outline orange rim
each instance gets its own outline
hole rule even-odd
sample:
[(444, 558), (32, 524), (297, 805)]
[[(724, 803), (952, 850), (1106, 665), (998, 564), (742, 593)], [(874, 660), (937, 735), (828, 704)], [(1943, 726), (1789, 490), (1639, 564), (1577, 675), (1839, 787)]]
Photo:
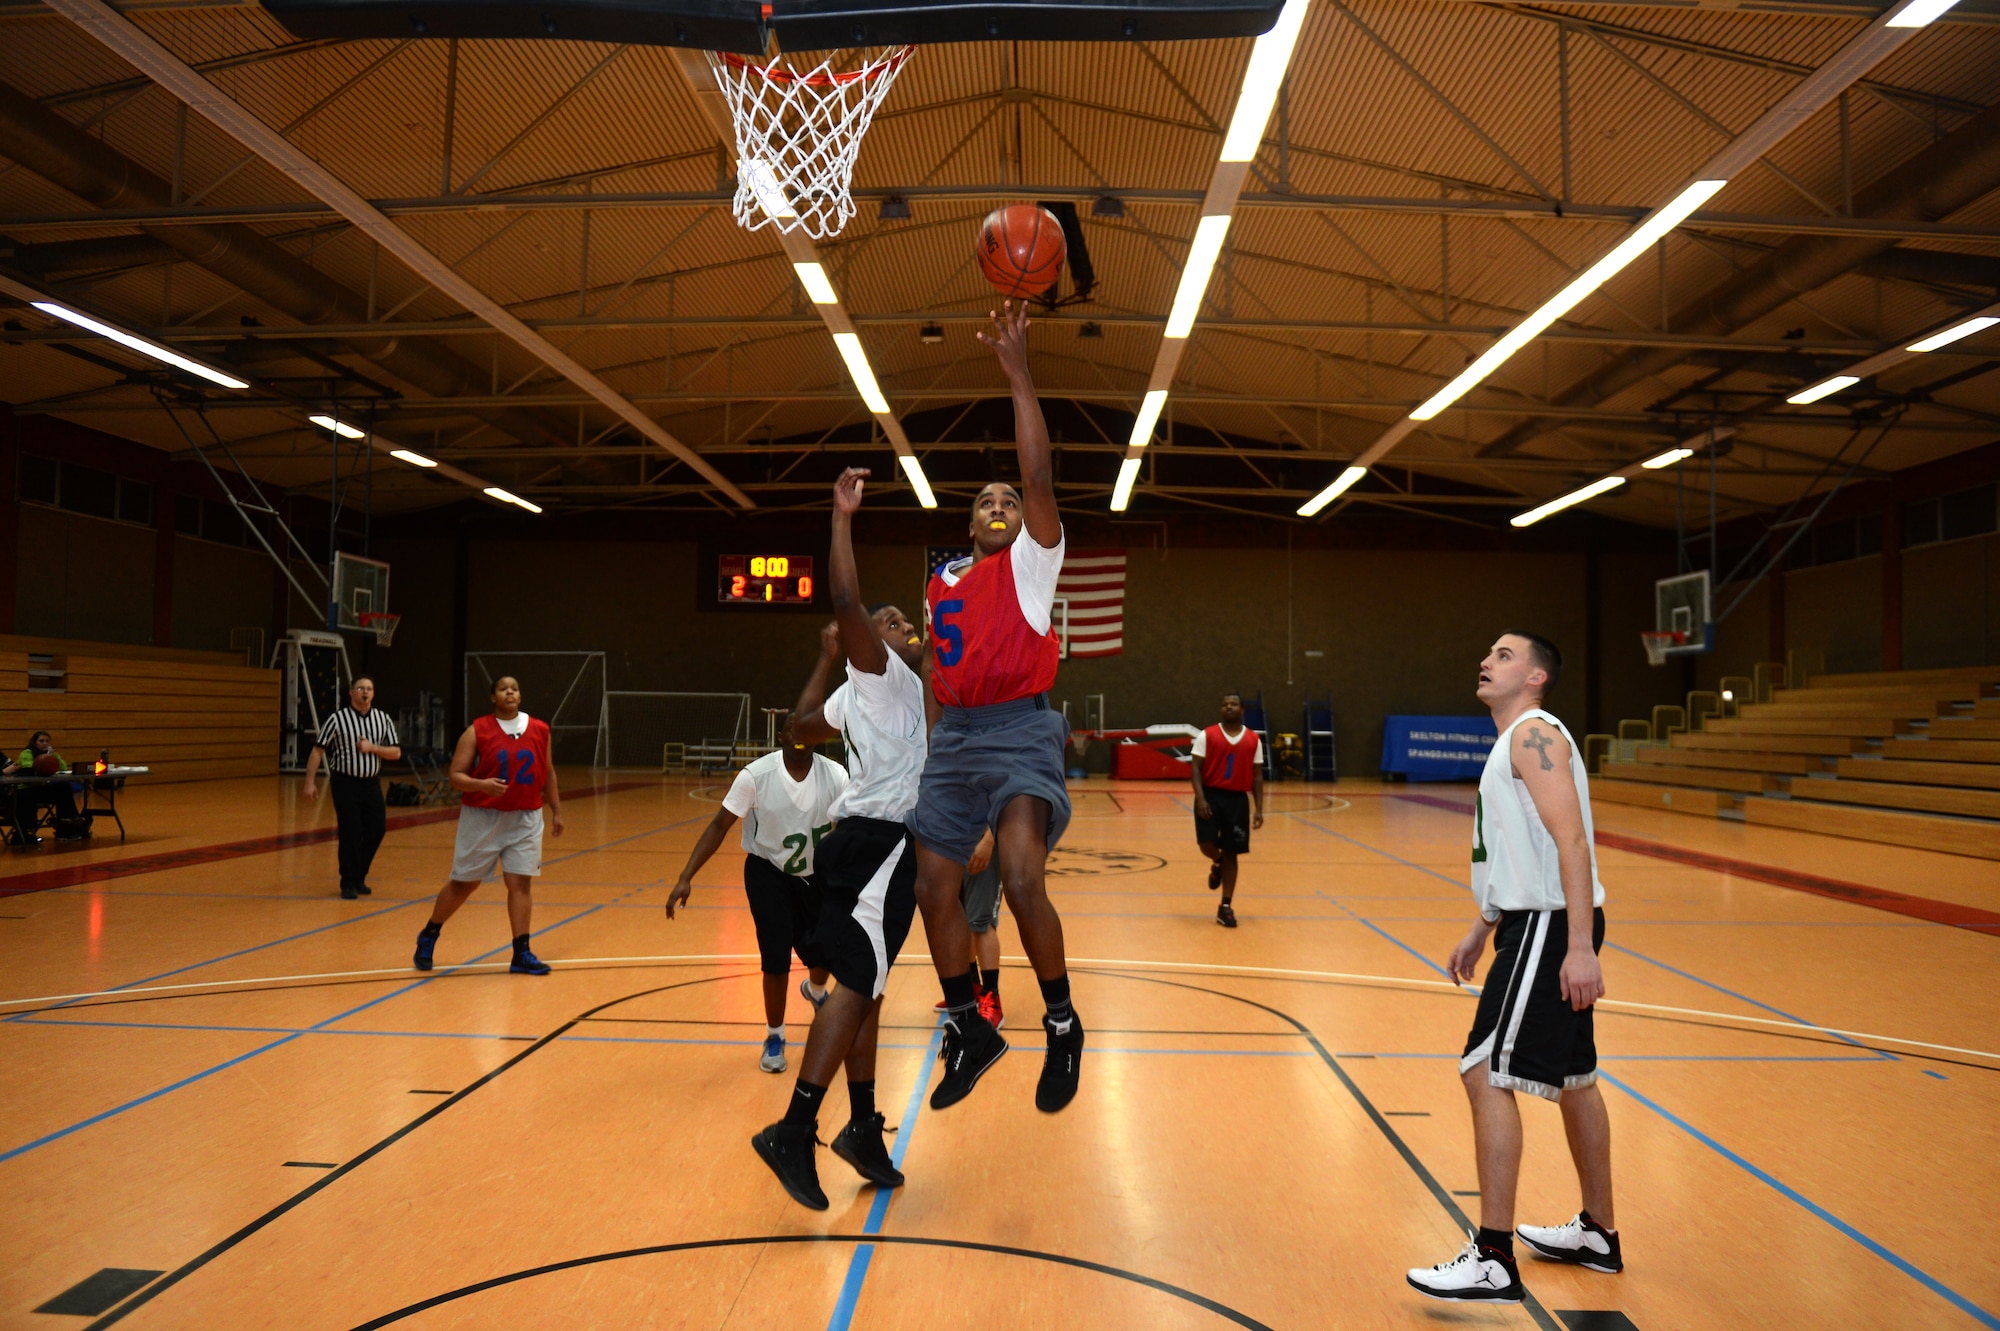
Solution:
[(886, 73), (895, 73), (914, 49), (908, 45), (897, 48), (890, 56), (858, 70), (835, 74), (802, 76), (790, 70), (770, 65), (759, 65), (732, 53), (719, 53), (724, 62), (735, 69), (753, 71), (770, 81), (788, 85), (796, 83), (811, 87), (836, 87), (870, 79)]

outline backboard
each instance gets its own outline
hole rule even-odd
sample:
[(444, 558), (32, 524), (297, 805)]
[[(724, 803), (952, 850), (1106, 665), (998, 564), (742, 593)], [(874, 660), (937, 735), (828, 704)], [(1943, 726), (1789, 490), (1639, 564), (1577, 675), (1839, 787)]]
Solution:
[(1667, 649), (1669, 655), (1703, 652), (1712, 649), (1714, 636), (1711, 577), (1707, 569), (1657, 580), (1655, 586), (1656, 612), (1655, 631), (1675, 634), (1673, 645)]
[(389, 599), (390, 564), (338, 551), (335, 558), (331, 595), (333, 603), (329, 610), (329, 629), (375, 632), (374, 626), (363, 623), (361, 616), (391, 611)]

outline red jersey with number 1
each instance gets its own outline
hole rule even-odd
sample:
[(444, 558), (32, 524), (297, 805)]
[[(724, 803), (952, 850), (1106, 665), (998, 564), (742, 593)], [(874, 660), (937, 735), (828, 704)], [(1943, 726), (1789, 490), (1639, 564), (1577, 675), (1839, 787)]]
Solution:
[(462, 792), (462, 803), (477, 807), (510, 810), (530, 810), (542, 807), (549, 764), (550, 731), (545, 722), (530, 716), (520, 736), (507, 735), (496, 716), (489, 714), (472, 722), (477, 747), (471, 774), (476, 779), (501, 779), (509, 785), (505, 794), (492, 795), (481, 792)]
[(1205, 787), (1245, 792), (1252, 790), (1260, 739), (1259, 734), (1246, 726), (1232, 742), (1219, 723), (1205, 728), (1205, 751), (1202, 757), (1202, 782)]
[[(980, 707), (1044, 694), (1055, 682), (1059, 660), (1059, 640), (1052, 624), (1038, 633), (1025, 612), (1014, 562), (1017, 549), (1034, 539), (1024, 530), (1009, 547), (976, 563), (948, 565), (930, 578), (926, 600), (933, 652), (931, 686), (937, 701), (951, 707)], [(1060, 566), (1062, 545), (1050, 552), (1039, 547), (1029, 554)], [(1048, 620), (1048, 610), (1043, 606), (1041, 618)], [(1054, 579), (1046, 578), (1051, 594)]]

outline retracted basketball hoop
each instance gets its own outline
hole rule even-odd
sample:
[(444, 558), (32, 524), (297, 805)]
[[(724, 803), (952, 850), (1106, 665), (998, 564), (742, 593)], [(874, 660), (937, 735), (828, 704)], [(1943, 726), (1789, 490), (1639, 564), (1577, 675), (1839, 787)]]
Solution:
[(387, 612), (364, 612), (358, 616), (362, 628), (373, 632), (378, 645), (387, 646), (392, 643), (393, 637), (402, 617), (400, 614)]
[(739, 179), (733, 202), (734, 217), (749, 231), (774, 223), (783, 232), (799, 230), (816, 239), (838, 234), (854, 212), (850, 187), (859, 144), (887, 91), (914, 48), (904, 45), (882, 48), (874, 56), (862, 55), (859, 68), (835, 67), (845, 52), (834, 52), (803, 73), (782, 57), (764, 64), (727, 52), (708, 52), (708, 62), (732, 115)]

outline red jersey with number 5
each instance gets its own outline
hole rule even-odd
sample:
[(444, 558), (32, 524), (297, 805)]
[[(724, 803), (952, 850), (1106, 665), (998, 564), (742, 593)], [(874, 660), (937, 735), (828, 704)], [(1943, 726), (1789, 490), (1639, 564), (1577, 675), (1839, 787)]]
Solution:
[(493, 795), (482, 792), (462, 792), (462, 803), (477, 807), (510, 810), (530, 810), (542, 807), (549, 764), (550, 731), (545, 722), (530, 716), (523, 732), (517, 736), (507, 735), (496, 716), (488, 714), (473, 721), (476, 752), (470, 775), (477, 779), (499, 778), (509, 786), (505, 794)]
[(1206, 727), (1202, 769), (1202, 783), (1206, 788), (1249, 792), (1253, 787), (1261, 736), (1246, 726), (1232, 742), (1219, 723)]
[[(931, 684), (935, 699), (947, 706), (976, 708), (1044, 694), (1056, 680), (1060, 647), (1047, 604), (1038, 605), (1044, 629), (1036, 630), (1022, 601), (1024, 576), (1039, 601), (1052, 601), (1056, 571), (1061, 567), (1063, 544), (1043, 549), (1024, 531), (1007, 548), (976, 563), (948, 565), (930, 578), (926, 600), (933, 652)], [(1016, 554), (1025, 545), (1035, 547), (1027, 552), (1028, 569), (1015, 569)], [(1039, 595), (1045, 583), (1048, 596)]]

